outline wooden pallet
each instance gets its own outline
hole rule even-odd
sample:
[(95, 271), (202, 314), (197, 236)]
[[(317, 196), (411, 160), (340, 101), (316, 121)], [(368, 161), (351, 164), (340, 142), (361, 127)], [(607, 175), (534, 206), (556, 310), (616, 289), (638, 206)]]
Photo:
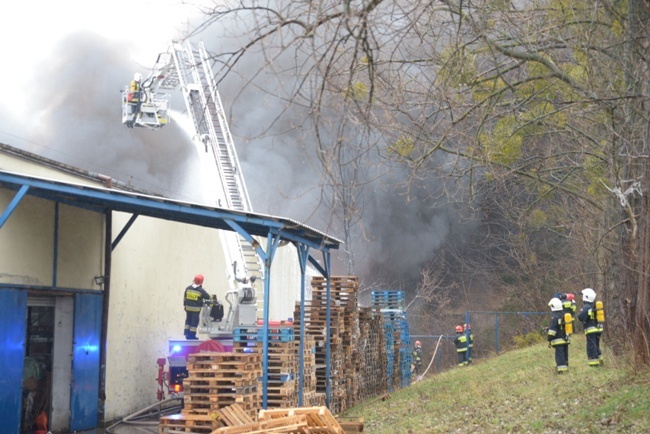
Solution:
[(260, 422), (277, 418), (300, 415), (306, 416), (307, 422), (309, 429), (304, 431), (313, 434), (323, 434), (327, 433), (338, 434), (345, 434), (345, 432), (339, 423), (325, 406), (319, 407), (305, 407), (282, 409), (274, 409), (260, 410), (258, 416)]
[(239, 404), (234, 404), (215, 411), (218, 420), (225, 426), (235, 426), (247, 424), (256, 422)]
[(364, 418), (362, 417), (357, 418), (353, 417), (339, 417), (338, 419), (341, 426), (344, 430), (346, 434), (364, 432)]
[(167, 434), (171, 432), (184, 432), (200, 434), (209, 434), (214, 430), (224, 425), (210, 415), (180, 414), (176, 414), (177, 415), (163, 416), (159, 420), (158, 434)]
[(289, 416), (268, 420), (235, 426), (219, 428), (211, 434), (240, 434), (285, 433), (304, 433), (303, 429), (308, 429), (307, 417), (304, 415), (297, 415), (293, 416)]

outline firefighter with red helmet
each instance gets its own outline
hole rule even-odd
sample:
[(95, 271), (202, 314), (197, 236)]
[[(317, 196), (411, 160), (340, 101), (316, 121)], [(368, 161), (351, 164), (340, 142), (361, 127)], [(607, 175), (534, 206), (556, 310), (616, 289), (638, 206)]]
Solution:
[(414, 366), (414, 371), (413, 371), (416, 375), (420, 375), (420, 371), (422, 363), (422, 353), (421, 342), (418, 340), (416, 340), (414, 345), (414, 349), (412, 355), (412, 362)]
[(564, 299), (561, 299), (563, 305), (563, 309), (564, 313), (570, 313), (573, 318), (575, 318), (576, 314), (577, 306), (576, 308), (575, 294), (573, 293), (566, 293)]
[(548, 305), (552, 312), (552, 317), (548, 329), (547, 336), (549, 347), (554, 348), (557, 373), (560, 374), (568, 370), (569, 356), (568, 351), (569, 339), (569, 335), (566, 330), (566, 325), (562, 302), (559, 298), (555, 297), (549, 301)]
[(468, 340), (464, 330), (463, 326), (459, 325), (455, 328), (456, 332), (456, 336), (454, 340), (454, 343), (456, 347), (458, 358), (458, 366), (465, 366), (469, 363), (467, 358), (468, 344)]
[(201, 309), (205, 300), (209, 300), (210, 296), (202, 286), (205, 277), (201, 274), (197, 274), (193, 279), (193, 283), (186, 288), (184, 294), (184, 309), (186, 313), (186, 318), (184, 330), (184, 334), (187, 340), (194, 340), (198, 339), (196, 336), (197, 328)]

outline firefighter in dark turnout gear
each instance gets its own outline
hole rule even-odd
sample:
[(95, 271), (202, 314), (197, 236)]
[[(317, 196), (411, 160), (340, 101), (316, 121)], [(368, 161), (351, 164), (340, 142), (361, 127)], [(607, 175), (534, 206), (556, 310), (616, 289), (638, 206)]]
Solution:
[(422, 363), (422, 352), (421, 343), (418, 339), (415, 343), (414, 349), (412, 355), (412, 362), (414, 366), (414, 371), (416, 375), (420, 375), (420, 371)]
[(558, 373), (562, 373), (568, 370), (569, 358), (568, 350), (569, 342), (569, 335), (567, 335), (565, 328), (562, 301), (557, 298), (552, 298), (548, 304), (552, 312), (552, 317), (548, 329), (548, 337), (549, 347), (554, 348), (556, 365)]
[(463, 326), (459, 325), (456, 328), (456, 337), (454, 340), (458, 356), (458, 366), (464, 366), (468, 365), (467, 353), (468, 347), (468, 342), (467, 337), (463, 329)]
[(586, 288), (582, 290), (583, 300), (583, 305), (577, 317), (582, 322), (586, 338), (586, 350), (588, 361), (588, 365), (592, 367), (597, 367), (604, 363), (602, 353), (600, 349), (600, 340), (603, 330), (603, 324), (598, 321), (595, 308), (596, 294), (594, 290), (590, 288)]
[(210, 296), (202, 286), (204, 279), (203, 275), (197, 274), (194, 278), (193, 283), (185, 289), (184, 296), (184, 309), (186, 313), (186, 318), (184, 332), (186, 339), (190, 340), (194, 340), (198, 339), (196, 335), (200, 312), (204, 302), (204, 300), (210, 300)]
[(473, 356), (472, 356), (474, 340), (474, 336), (470, 324), (464, 324), (464, 331), (468, 340), (468, 342), (467, 359), (468, 363), (472, 363)]
[(562, 301), (564, 314), (565, 313), (570, 313), (573, 319), (575, 320), (576, 314), (576, 310), (575, 294), (571, 293), (567, 293)]
[(129, 114), (131, 117), (126, 123), (127, 127), (132, 128), (134, 125), (139, 113), (142, 102), (142, 76), (140, 73), (136, 73), (129, 87), (129, 92), (127, 98), (129, 110)]

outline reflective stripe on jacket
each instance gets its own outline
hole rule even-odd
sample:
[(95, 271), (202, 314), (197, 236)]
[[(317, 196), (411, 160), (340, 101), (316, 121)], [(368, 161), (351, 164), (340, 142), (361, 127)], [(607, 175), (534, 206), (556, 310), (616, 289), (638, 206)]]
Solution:
[(466, 352), (467, 350), (467, 337), (463, 334), (457, 336), (454, 340), (457, 350), (457, 352)]
[(203, 299), (209, 300), (210, 298), (209, 294), (200, 286), (194, 287), (191, 285), (185, 289), (184, 300), (184, 306), (186, 311), (191, 312), (199, 312), (203, 304)]
[(603, 326), (596, 319), (594, 304), (595, 303), (585, 302), (577, 317), (582, 323), (584, 328), (585, 334), (599, 333), (603, 333)]
[(563, 345), (567, 345), (569, 342), (565, 331), (565, 327), (563, 323), (563, 312), (553, 312), (551, 321), (549, 325), (548, 332), (548, 340), (552, 346)]

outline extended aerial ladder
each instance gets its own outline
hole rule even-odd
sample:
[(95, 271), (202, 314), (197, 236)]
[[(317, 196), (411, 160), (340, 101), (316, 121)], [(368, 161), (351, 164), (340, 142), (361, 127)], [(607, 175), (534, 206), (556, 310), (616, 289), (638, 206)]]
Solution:
[[(217, 206), (234, 210), (248, 212), (252, 209), (226, 116), (212, 71), (210, 59), (203, 43), (193, 44), (189, 41), (184, 44), (174, 41), (168, 46), (168, 51), (159, 55), (151, 75), (142, 82), (143, 101), (138, 108), (140, 112), (133, 116), (133, 107), (124, 107), (129, 104), (128, 94), (123, 99), (123, 123), (134, 122), (132, 126), (136, 126), (157, 129), (167, 124), (169, 103), (167, 97), (158, 90), (181, 90), (185, 101), (187, 112), (193, 127), (193, 137), (214, 160), (219, 178), (220, 186), (216, 186), (213, 191), (213, 199)], [(254, 247), (236, 232), (221, 231), (222, 242), (229, 270), (233, 270), (233, 275), (229, 277), (230, 290), (234, 290), (242, 284), (246, 284), (253, 279), (262, 282), (264, 269)], [(258, 303), (263, 303), (264, 297), (257, 297)], [(154, 117), (148, 113), (156, 113)]]

